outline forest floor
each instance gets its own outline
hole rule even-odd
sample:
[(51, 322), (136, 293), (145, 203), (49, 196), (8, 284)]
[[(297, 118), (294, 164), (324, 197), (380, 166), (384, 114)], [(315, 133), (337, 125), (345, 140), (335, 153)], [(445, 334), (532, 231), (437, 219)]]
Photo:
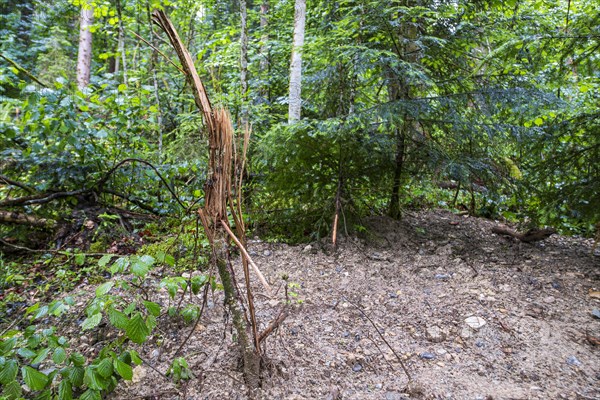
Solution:
[[(365, 222), (369, 232), (364, 239), (346, 238), (335, 254), (328, 254), (314, 245), (292, 246), (252, 240), (248, 249), (265, 276), (278, 289), (277, 301), (260, 295), (262, 288), (255, 282), (257, 316), (263, 327), (279, 313), (285, 274), (297, 297), (290, 297), (290, 314), (277, 331), (266, 340), (265, 348), (270, 366), (254, 398), (267, 399), (535, 399), (600, 399), (600, 320), (596, 314), (600, 314), (600, 249), (593, 250), (593, 240), (554, 235), (540, 243), (528, 244), (491, 233), (494, 221), (437, 211), (407, 213), (400, 222), (380, 217)], [(211, 296), (208, 309), (182, 351), (195, 377), (176, 387), (163, 377), (172, 356), (192, 327), (178, 327), (159, 320), (160, 346), (144, 345), (139, 354), (149, 363), (136, 367), (134, 381), (120, 385), (110, 399), (247, 399), (229, 324), (224, 324), (221, 292)], [(158, 303), (166, 299), (166, 293), (157, 293)], [(402, 364), (413, 379), (409, 381)]]

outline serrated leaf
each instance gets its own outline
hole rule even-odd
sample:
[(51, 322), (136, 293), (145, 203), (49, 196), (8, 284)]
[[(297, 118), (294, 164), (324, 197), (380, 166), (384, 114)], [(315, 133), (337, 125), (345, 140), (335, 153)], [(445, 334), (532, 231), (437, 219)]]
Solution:
[(87, 389), (79, 398), (79, 400), (101, 400), (101, 398), (100, 391), (95, 390), (91, 389)]
[(67, 356), (65, 349), (62, 347), (57, 347), (54, 351), (52, 358), (53, 362), (56, 364), (61, 364), (66, 360)]
[(15, 344), (16, 346), (17, 339), (16, 337), (12, 337), (12, 338), (4, 340), (0, 343), (0, 354), (4, 355), (14, 348)]
[(72, 355), (71, 353), (70, 359), (76, 367), (77, 366), (83, 366), (86, 360), (84, 356), (82, 354), (78, 353), (73, 353)]
[(15, 380), (18, 372), (18, 366), (16, 360), (10, 359), (3, 366), (0, 371), (0, 384), (5, 385)]
[(126, 380), (131, 380), (133, 376), (133, 370), (131, 366), (122, 361), (118, 359), (114, 359), (113, 364), (114, 368), (121, 377)]
[(17, 354), (22, 357), (26, 359), (28, 359), (32, 358), (36, 356), (36, 353), (31, 350), (27, 348), (20, 348), (17, 350)]
[(38, 364), (45, 360), (48, 355), (50, 351), (50, 349), (48, 348), (44, 348), (38, 352), (36, 356), (31, 362), (31, 364)]
[(125, 314), (113, 308), (110, 308), (107, 313), (110, 322), (115, 328), (125, 330), (129, 321), (129, 320)]
[(114, 283), (113, 281), (109, 281), (107, 282), (106, 282), (97, 287), (95, 293), (96, 293), (96, 297), (98, 297), (102, 296), (106, 294), (111, 290), (114, 285)]
[(131, 272), (135, 275), (142, 278), (145, 277), (149, 270), (149, 269), (145, 264), (140, 262), (137, 260), (132, 262), (131, 267)]
[(104, 358), (97, 366), (97, 370), (100, 375), (105, 378), (107, 378), (111, 376), (113, 372), (113, 367), (112, 360), (109, 358)]
[(113, 263), (110, 269), (111, 273), (115, 274), (116, 273), (121, 273), (125, 271), (125, 270), (129, 265), (129, 259), (126, 257), (120, 257)]
[(157, 303), (149, 301), (144, 301), (144, 305), (150, 314), (156, 317), (160, 315), (161, 309), (160, 305), (157, 304)]
[(198, 294), (200, 290), (208, 281), (208, 277), (205, 275), (199, 275), (191, 278), (191, 290), (193, 294)]
[(18, 382), (13, 380), (9, 383), (5, 385), (4, 386), (2, 393), (2, 395), (7, 397), (9, 400), (21, 398), (22, 394), (22, 389)]
[(155, 260), (152, 256), (148, 255), (144, 255), (139, 258), (139, 260), (140, 262), (147, 267), (151, 267), (155, 262)]
[(98, 266), (103, 267), (105, 267), (111, 260), (114, 256), (110, 254), (106, 254), (100, 258), (98, 262)]
[(72, 400), (72, 384), (68, 380), (64, 379), (60, 382), (58, 390), (58, 400)]
[(89, 388), (100, 391), (105, 389), (108, 387), (108, 383), (106, 381), (96, 370), (96, 366), (92, 365), (85, 368), (84, 382)]
[(85, 319), (81, 325), (81, 327), (83, 331), (95, 328), (101, 322), (102, 316), (100, 313), (97, 313)]
[(126, 330), (127, 336), (135, 343), (139, 344), (144, 343), (150, 331), (140, 313), (136, 313), (131, 319), (128, 324)]
[(70, 381), (75, 387), (79, 387), (83, 385), (84, 376), (85, 374), (85, 370), (83, 367), (79, 366), (75, 366), (68, 369), (67, 375)]
[(30, 389), (35, 391), (44, 389), (48, 382), (48, 377), (44, 374), (28, 366), (21, 367), (21, 372), (23, 379), (25, 383)]
[(130, 350), (129, 353), (130, 356), (132, 361), (135, 365), (139, 365), (142, 364), (142, 360), (139, 356), (138, 352), (134, 350)]
[(49, 308), (46, 304), (45, 306), (40, 307), (37, 311), (34, 316), (34, 319), (39, 319), (47, 315)]

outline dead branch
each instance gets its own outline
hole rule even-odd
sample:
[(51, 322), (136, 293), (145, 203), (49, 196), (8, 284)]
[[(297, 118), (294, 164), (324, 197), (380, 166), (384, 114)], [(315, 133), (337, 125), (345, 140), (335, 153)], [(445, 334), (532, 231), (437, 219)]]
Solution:
[(505, 226), (496, 226), (492, 228), (492, 233), (509, 236), (517, 239), (523, 242), (527, 243), (531, 243), (544, 240), (556, 233), (556, 230), (552, 228), (539, 229), (537, 228), (531, 229), (524, 233), (520, 233)]
[(56, 226), (57, 222), (53, 220), (15, 212), (0, 210), (0, 223), (7, 223), (32, 226), (42, 228), (51, 229)]
[(220, 221), (222, 225), (231, 238), (238, 247), (244, 256), (248, 261), (253, 268), (258, 277), (269, 296), (272, 296), (272, 291), (270, 286), (264, 277), (264, 276), (253, 261), (248, 253), (244, 247), (235, 235), (224, 221)]
[(0, 175), (0, 184), (3, 183), (17, 187), (21, 188), (29, 193), (34, 193), (35, 191), (34, 189), (20, 182), (11, 179), (3, 175)]
[(270, 334), (282, 324), (289, 314), (288, 307), (284, 306), (280, 311), (278, 317), (271, 321), (268, 325), (258, 336), (258, 341), (261, 342), (265, 340)]
[(46, 193), (37, 194), (18, 198), (13, 198), (0, 201), (0, 207), (16, 206), (20, 206), (38, 204), (42, 204), (50, 202), (57, 199), (69, 197), (88, 193), (91, 191), (88, 189), (80, 189), (73, 191), (66, 191)]

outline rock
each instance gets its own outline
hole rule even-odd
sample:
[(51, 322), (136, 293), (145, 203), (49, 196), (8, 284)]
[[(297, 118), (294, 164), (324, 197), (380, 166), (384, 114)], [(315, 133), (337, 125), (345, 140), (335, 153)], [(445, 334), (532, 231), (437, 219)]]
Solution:
[(151, 358), (154, 359), (158, 358), (160, 355), (160, 351), (158, 349), (154, 349), (151, 353)]
[(450, 256), (452, 253), (452, 246), (450, 244), (437, 248), (435, 252), (437, 254), (435, 255), (444, 256)]
[(581, 366), (582, 364), (575, 356), (571, 356), (567, 358), (567, 363), (568, 365), (577, 366)]
[(269, 250), (264, 250), (263, 253), (264, 256), (267, 257), (271, 256), (272, 254), (273, 253)]
[(472, 332), (469, 328), (465, 327), (461, 330), (461, 331), (459, 335), (462, 339), (468, 339), (471, 337), (472, 333)]
[(591, 312), (592, 316), (594, 316), (596, 318), (600, 319), (600, 310), (598, 309), (593, 309)]
[(465, 319), (465, 323), (470, 327), (476, 330), (480, 329), (482, 327), (488, 323), (482, 318), (476, 316), (472, 316)]
[(385, 400), (399, 400), (403, 399), (403, 397), (401, 393), (389, 391), (385, 393)]
[(426, 332), (426, 336), (429, 341), (435, 343), (439, 343), (443, 342), (446, 338), (446, 334), (442, 329), (437, 326), (432, 326), (427, 328)]
[(354, 372), (358, 372), (362, 371), (363, 367), (360, 363), (355, 363), (352, 368), (352, 369)]
[(428, 360), (432, 360), (436, 358), (435, 354), (428, 352), (424, 352), (418, 355), (422, 359)]
[(451, 274), (441, 273), (440, 274), (436, 274), (433, 279), (446, 281), (450, 279), (451, 279), (452, 275)]
[(312, 245), (309, 244), (303, 248), (302, 252), (305, 253), (312, 253), (313, 249)]
[(548, 296), (543, 299), (543, 300), (545, 303), (550, 304), (554, 303), (556, 300), (554, 296)]

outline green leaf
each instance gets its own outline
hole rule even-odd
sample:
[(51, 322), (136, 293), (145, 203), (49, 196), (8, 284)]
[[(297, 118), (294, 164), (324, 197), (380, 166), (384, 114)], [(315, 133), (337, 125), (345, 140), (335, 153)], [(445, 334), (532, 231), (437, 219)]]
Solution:
[(53, 362), (56, 364), (61, 364), (66, 360), (67, 356), (65, 349), (62, 347), (57, 347), (54, 351), (52, 358)]
[(139, 356), (138, 352), (134, 350), (130, 350), (129, 353), (130, 356), (132, 361), (135, 365), (140, 365), (142, 362), (141, 358)]
[(160, 305), (156, 304), (158, 303), (148, 301), (144, 301), (144, 305), (150, 314), (156, 317), (158, 317), (160, 315), (161, 309)]
[(97, 287), (95, 293), (96, 293), (96, 297), (98, 297), (102, 296), (106, 294), (111, 290), (114, 285), (114, 283), (113, 281), (109, 281), (107, 282), (106, 282)]
[(101, 397), (100, 392), (99, 390), (87, 389), (79, 398), (79, 400), (102, 400)]
[(13, 359), (10, 359), (3, 365), (0, 371), (0, 384), (6, 385), (10, 382), (14, 381), (16, 377), (18, 372), (18, 368), (17, 361)]
[(129, 322), (126, 329), (127, 336), (135, 343), (139, 344), (144, 343), (150, 331), (141, 315), (138, 311)]
[(31, 362), (31, 364), (38, 364), (45, 360), (48, 355), (50, 351), (50, 349), (49, 348), (45, 348), (41, 350), (40, 350), (36, 356)]
[(113, 308), (109, 308), (107, 312), (110, 323), (116, 328), (119, 329), (126, 330), (129, 320), (125, 314)]
[(125, 84), (120, 84), (118, 87), (118, 91), (120, 92), (124, 92), (127, 88), (127, 85)]
[(10, 400), (17, 399), (21, 398), (22, 393), (22, 389), (18, 382), (13, 380), (9, 383), (5, 385), (4, 384), (4, 388), (2, 392), (3, 396), (5, 396)]
[(60, 382), (58, 390), (58, 400), (70, 400), (73, 398), (72, 395), (72, 383), (65, 379), (64, 379)]
[(101, 321), (102, 317), (101, 313), (96, 313), (89, 317), (84, 320), (81, 326), (81, 327), (83, 331), (95, 328), (97, 326), (98, 326)]
[(35, 391), (44, 389), (48, 383), (48, 377), (44, 374), (28, 366), (21, 367), (22, 376), (26, 384), (30, 389)]
[(4, 340), (0, 343), (0, 354), (4, 355), (8, 353), (9, 351), (13, 349), (17, 342), (17, 338), (16, 337), (12, 337), (12, 338)]
[(78, 387), (82, 386), (84, 381), (85, 369), (81, 366), (74, 366), (70, 368), (69, 367), (67, 374), (68, 377), (73, 386)]
[(98, 364), (97, 369), (98, 373), (103, 377), (105, 378), (109, 378), (113, 373), (113, 367), (112, 360), (109, 358), (105, 358)]
[(152, 256), (148, 255), (144, 255), (139, 258), (139, 260), (140, 262), (147, 267), (151, 267), (155, 262), (155, 260)]
[(145, 277), (149, 270), (144, 264), (134, 261), (133, 260), (131, 267), (131, 272), (135, 275), (141, 278)]
[(86, 360), (84, 356), (80, 353), (73, 353), (72, 355), (71, 353), (70, 360), (72, 361), (75, 366), (82, 366), (84, 365)]
[(196, 276), (191, 277), (191, 289), (193, 294), (198, 294), (200, 290), (208, 281), (208, 277), (205, 275), (200, 275)]
[(106, 254), (98, 261), (98, 265), (101, 267), (105, 267), (111, 260), (113, 257), (114, 256), (110, 254)]
[(118, 359), (114, 359), (113, 364), (114, 368), (121, 377), (126, 380), (131, 380), (133, 376), (133, 370), (131, 366), (122, 361)]
[(89, 388), (100, 391), (105, 389), (108, 387), (108, 383), (96, 370), (96, 365), (90, 365), (85, 370), (84, 382)]
[(28, 348), (20, 348), (17, 350), (17, 354), (22, 357), (26, 359), (30, 359), (36, 356), (36, 353), (30, 349)]
[(535, 119), (534, 122), (537, 126), (539, 126), (543, 125), (544, 121), (541, 117), (539, 117)]
[(85, 264), (86, 256), (86, 255), (82, 253), (79, 253), (75, 255), (75, 264), (81, 266)]
[(45, 306), (40, 307), (37, 311), (34, 316), (34, 319), (39, 319), (47, 315), (49, 308), (46, 304)]
[(111, 273), (115, 274), (116, 273), (123, 273), (125, 270), (129, 265), (129, 258), (127, 257), (119, 257), (113, 264), (110, 269)]

